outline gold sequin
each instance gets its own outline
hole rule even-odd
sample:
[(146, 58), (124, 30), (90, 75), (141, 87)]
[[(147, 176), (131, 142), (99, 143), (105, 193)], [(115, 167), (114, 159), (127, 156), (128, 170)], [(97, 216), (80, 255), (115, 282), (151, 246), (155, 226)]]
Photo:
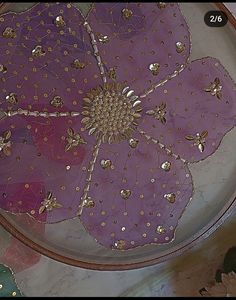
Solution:
[(163, 2), (158, 2), (160, 3), (157, 3), (158, 8), (163, 9), (164, 7), (165, 9), (167, 4)]
[(161, 165), (161, 169), (163, 169), (163, 170), (168, 172), (169, 170), (170, 172), (171, 166), (171, 162), (167, 161), (163, 162)]
[(2, 34), (3, 37), (6, 38), (16, 38), (17, 35), (16, 34), (15, 30), (10, 27), (6, 27)]
[(101, 160), (101, 163), (100, 163), (103, 169), (105, 169), (110, 168), (112, 164), (111, 160), (103, 160), (105, 159)]
[(97, 36), (99, 42), (103, 44), (107, 43), (108, 41), (109, 43), (109, 37), (106, 35), (105, 35), (98, 33)]
[(125, 8), (123, 9), (122, 10), (122, 17), (126, 20), (130, 19), (132, 17), (133, 13), (130, 9)]
[(12, 295), (13, 297), (17, 295), (18, 294), (14, 291), (13, 293), (12, 291)]
[(11, 131), (5, 131), (0, 137), (0, 152), (2, 151), (6, 156), (10, 156), (11, 154), (11, 143), (10, 139), (12, 134)]
[(119, 240), (115, 242), (114, 245), (115, 248), (121, 250), (123, 250), (126, 244), (127, 243), (123, 240)]
[(45, 56), (46, 52), (43, 50), (42, 46), (39, 45), (35, 46), (35, 47), (32, 51), (32, 55), (35, 57), (40, 57)]
[(139, 141), (136, 139), (135, 138), (131, 138), (130, 140), (129, 138), (129, 146), (132, 148), (136, 148), (138, 144)]
[(75, 59), (72, 64), (72, 68), (73, 67), (76, 69), (84, 69), (85, 67), (85, 63), (81, 62), (79, 59)]
[(56, 26), (57, 27), (64, 27), (66, 24), (62, 16), (57, 16), (55, 19), (54, 23)]
[(157, 63), (151, 63), (149, 66), (149, 70), (151, 71), (152, 75), (157, 76), (159, 73), (160, 69), (160, 65)]
[(176, 198), (176, 197), (174, 193), (167, 193), (169, 194), (165, 194), (164, 197), (165, 198), (169, 201), (167, 202), (174, 203)]
[(121, 197), (126, 200), (131, 196), (131, 190), (126, 189), (122, 189), (120, 192)]
[(13, 105), (18, 103), (18, 99), (16, 93), (10, 93), (10, 94), (6, 96), (6, 101), (11, 104)]
[(185, 45), (181, 42), (176, 42), (176, 49), (177, 53), (182, 53), (185, 49)]
[(158, 227), (157, 225), (156, 232), (159, 234), (164, 234), (166, 231), (164, 227), (160, 225)]
[(90, 208), (91, 208), (95, 207), (95, 203), (92, 199), (91, 197), (87, 197), (84, 202), (85, 206), (85, 207)]
[(0, 289), (4, 288), (3, 287), (2, 283), (1, 285), (0, 283)]
[(61, 97), (59, 96), (54, 96), (50, 103), (51, 105), (57, 108), (59, 108), (63, 107), (63, 101)]
[(7, 72), (7, 68), (2, 64), (0, 64), (0, 73), (6, 74), (5, 73)]

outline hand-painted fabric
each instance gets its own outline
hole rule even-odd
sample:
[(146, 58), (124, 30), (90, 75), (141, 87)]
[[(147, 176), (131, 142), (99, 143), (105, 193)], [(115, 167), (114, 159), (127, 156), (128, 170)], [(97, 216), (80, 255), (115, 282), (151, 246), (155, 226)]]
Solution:
[(0, 49), (1, 91), (0, 103), (3, 116), (0, 129), (0, 207), (15, 214), (28, 213), (40, 222), (53, 223), (76, 217), (80, 218), (87, 231), (99, 243), (108, 248), (124, 250), (153, 243), (161, 244), (173, 241), (178, 222), (193, 195), (193, 182), (188, 166), (213, 154), (219, 146), (225, 134), (235, 126), (235, 84), (228, 73), (216, 58), (207, 57), (190, 62), (190, 35), (188, 26), (177, 4), (167, 3), (96, 3), (85, 18), (73, 4), (61, 3), (41, 3), (22, 13), (8, 13), (0, 17)]

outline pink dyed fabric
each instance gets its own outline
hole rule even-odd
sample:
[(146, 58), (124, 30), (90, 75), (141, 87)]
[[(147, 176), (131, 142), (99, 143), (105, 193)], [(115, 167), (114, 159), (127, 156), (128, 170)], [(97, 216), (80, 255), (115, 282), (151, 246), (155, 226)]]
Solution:
[[(142, 114), (137, 131), (131, 136), (139, 141), (136, 148), (131, 148), (127, 140), (112, 144), (102, 143), (94, 168), (89, 195), (96, 205), (92, 208), (85, 208), (80, 218), (87, 231), (103, 246), (113, 248), (121, 241), (123, 250), (154, 243), (159, 244), (168, 243), (174, 239), (174, 234), (180, 218), (193, 193), (192, 177), (188, 169), (188, 163), (199, 161), (214, 153), (224, 136), (235, 124), (235, 94), (234, 83), (219, 61), (213, 58), (206, 58), (188, 63), (190, 49), (189, 30), (177, 4), (168, 3), (163, 9), (157, 3), (97, 3), (90, 12), (87, 21), (93, 30), (108, 82), (119, 82), (131, 88), (139, 96), (165, 78), (170, 79), (164, 84), (145, 97), (141, 97)], [(7, 72), (0, 73), (1, 79), (0, 104), (2, 110), (17, 110), (18, 108), (51, 112), (82, 111), (83, 98), (91, 89), (104, 85), (89, 36), (83, 24), (85, 20), (76, 7), (63, 3), (51, 4), (39, 3), (26, 12), (19, 14), (8, 13), (1, 18), (1, 34), (7, 26), (15, 30), (17, 38), (9, 39), (0, 36), (0, 63), (7, 68)], [(28, 213), (36, 219), (48, 223), (52, 223), (76, 217), (77, 212), (86, 182), (87, 173), (96, 141), (95, 136), (89, 136), (87, 131), (81, 131), (81, 117), (51, 118), (16, 116), (0, 120), (0, 136), (7, 130), (11, 131), (12, 152), (9, 157), (0, 152), (0, 205), (2, 209), (15, 213)], [(78, 145), (69, 151), (65, 152), (67, 133), (68, 128), (72, 128), (88, 143)], [(38, 214), (41, 203), (49, 191), (56, 197), (57, 201), (62, 207)], [(194, 136), (205, 131), (209, 132), (204, 141), (204, 151), (201, 153), (193, 140), (187, 140), (185, 136)], [(217, 77), (220, 81), (222, 98), (220, 99), (205, 90)], [(165, 102), (165, 123), (147, 113), (158, 107)], [(53, 108), (49, 102), (56, 96), (60, 96), (63, 101), (63, 108)], [(36, 45), (41, 45), (46, 53), (41, 57), (32, 57), (32, 51)], [(6, 102), (6, 96), (11, 93), (17, 94), (18, 103), (12, 105)], [(62, 16), (67, 26), (60, 28), (54, 25), (55, 17)], [(158, 73), (154, 76), (148, 67), (155, 62), (160, 65)], [(112, 160), (112, 168), (105, 169), (101, 168), (101, 160)], [(85, 64), (82, 69), (76, 69), (71, 65), (76, 58)], [(132, 15), (128, 20), (121, 16), (123, 8), (131, 11)], [(120, 194), (121, 190), (130, 190), (131, 194), (127, 199), (123, 199)], [(161, 167), (165, 161), (171, 165), (170, 171), (164, 171)], [(176, 42), (181, 42), (184, 47), (182, 52), (176, 51)], [(98, 42), (101, 35), (109, 37), (107, 42)], [(175, 194), (175, 199), (171, 202), (165, 197), (169, 194)], [(116, 77), (110, 78), (111, 71), (115, 71)], [(170, 75), (182, 71), (171, 79)]]

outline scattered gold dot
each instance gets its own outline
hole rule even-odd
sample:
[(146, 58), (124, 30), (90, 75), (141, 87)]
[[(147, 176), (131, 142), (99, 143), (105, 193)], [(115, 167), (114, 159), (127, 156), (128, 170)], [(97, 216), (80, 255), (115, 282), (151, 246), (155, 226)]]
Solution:
[(135, 241), (132, 241), (130, 242), (132, 246), (133, 245), (135, 244)]
[(142, 195), (141, 193), (140, 198), (143, 199), (144, 197), (143, 193)]
[(123, 215), (126, 216), (128, 215), (128, 212), (124, 212)]
[(149, 227), (151, 226), (151, 223), (147, 222), (149, 223), (146, 223), (146, 226)]
[(169, 239), (169, 237), (165, 237), (165, 240), (168, 241)]
[(122, 227), (121, 230), (124, 231), (127, 229), (124, 227)]
[(104, 222), (102, 222), (101, 225), (103, 227), (107, 224)]
[(27, 189), (31, 186), (29, 184), (25, 184), (25, 188)]
[(147, 234), (145, 233), (142, 234), (143, 237), (147, 237)]
[(48, 140), (47, 136), (46, 138), (45, 136), (43, 139), (44, 142), (47, 142)]
[(140, 212), (140, 215), (144, 215), (144, 211), (142, 209)]
[(101, 214), (102, 215), (106, 215), (106, 211), (102, 211)]
[(70, 170), (71, 166), (67, 165), (69, 166), (66, 166), (66, 170)]
[(3, 287), (2, 283), (1, 285), (0, 283), (0, 289), (4, 288)]
[(31, 210), (30, 214), (31, 213), (33, 216), (35, 214), (35, 210)]
[(61, 186), (60, 189), (64, 191), (66, 188), (65, 186)]
[(16, 296), (17, 293), (14, 291), (13, 293), (12, 291), (12, 296)]
[(110, 236), (113, 237), (115, 237), (115, 233), (113, 231)]
[(80, 187), (77, 186), (76, 189), (76, 191), (80, 191)]

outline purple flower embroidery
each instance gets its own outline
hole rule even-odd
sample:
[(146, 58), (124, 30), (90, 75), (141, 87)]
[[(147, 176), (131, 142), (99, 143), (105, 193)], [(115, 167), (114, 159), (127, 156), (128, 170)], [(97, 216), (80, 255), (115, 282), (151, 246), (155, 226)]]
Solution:
[[(149, 3), (116, 3), (96, 4), (85, 19), (73, 5), (61, 3), (57, 4), (39, 3), (26, 12), (19, 14), (9, 13), (1, 17), (0, 57), (1, 87), (0, 105), (6, 116), (0, 122), (4, 132), (11, 131), (11, 156), (1, 156), (0, 173), (0, 207), (14, 213), (28, 213), (38, 220), (53, 223), (78, 216), (89, 233), (100, 243), (106, 247), (124, 250), (151, 243), (162, 244), (173, 240), (178, 221), (193, 194), (193, 183), (187, 164), (202, 160), (215, 152), (224, 136), (235, 124), (235, 95), (234, 82), (218, 60), (208, 57), (189, 63), (190, 47), (189, 30), (177, 4)], [(48, 195), (53, 195), (53, 205), (48, 209), (41, 209)]]

